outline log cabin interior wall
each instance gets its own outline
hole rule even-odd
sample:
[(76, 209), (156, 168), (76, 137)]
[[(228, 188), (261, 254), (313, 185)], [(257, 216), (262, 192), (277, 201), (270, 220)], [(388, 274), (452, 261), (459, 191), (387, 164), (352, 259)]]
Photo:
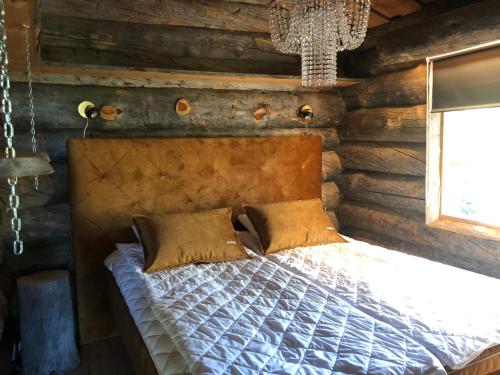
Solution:
[[(51, 69), (69, 68), (73, 74), (54, 74), (34, 73), (34, 96), (39, 148), (48, 151), (56, 171), (53, 175), (40, 177), (40, 190), (35, 192), (31, 178), (20, 180), (21, 205), (20, 214), (23, 220), (22, 236), (25, 242), (25, 253), (18, 257), (5, 250), (2, 269), (14, 277), (37, 270), (52, 268), (74, 269), (71, 249), (67, 175), (66, 142), (69, 138), (81, 138), (86, 121), (75, 111), (82, 100), (90, 100), (97, 105), (113, 105), (122, 111), (115, 121), (92, 120), (86, 137), (199, 137), (293, 135), (310, 133), (323, 136), (323, 186), (324, 204), (331, 214), (339, 205), (339, 191), (332, 177), (340, 172), (340, 161), (334, 150), (340, 142), (335, 128), (340, 122), (345, 111), (344, 101), (336, 91), (320, 92), (296, 90), (298, 79), (286, 77), (300, 72), (300, 62), (297, 57), (281, 55), (273, 50), (267, 28), (267, 13), (264, 5), (226, 1), (172, 1), (166, 2), (96, 1), (91, 4), (85, 1), (42, 0), (36, 3), (38, 58)], [(30, 150), (29, 113), (26, 78), (23, 72), (24, 45), (11, 46), (16, 51), (21, 72), (12, 69), (11, 96), (14, 110), (13, 121), (16, 126), (16, 149)], [(125, 80), (118, 72), (134, 68), (149, 70), (153, 68), (194, 70), (208, 79), (199, 81), (186, 74), (176, 74), (174, 80), (164, 79), (163, 75), (133, 77)], [(9, 249), (11, 236), (7, 211), (3, 209), (0, 222), (1, 234), (0, 248)], [(314, 108), (314, 118), (308, 129), (297, 112), (304, 103)], [(175, 103), (182, 98), (188, 99), (192, 112), (182, 117), (175, 112)], [(20, 11), (34, 1), (28, 0), (6, 1), (7, 10)], [(87, 64), (98, 65), (106, 77), (84, 76)], [(0, 200), (4, 208), (8, 200), (7, 185), (1, 185)], [(250, 74), (257, 74), (264, 78), (256, 83)], [(107, 71), (120, 66), (120, 71)], [(213, 72), (223, 73), (217, 77)]]
[[(425, 144), (425, 68), (422, 64), (426, 56), (469, 46), (499, 34), (500, 14), (494, 12), (496, 1), (373, 0), (368, 38), (360, 49), (342, 57), (341, 75), (349, 77), (367, 77), (358, 86), (324, 92), (302, 91), (293, 77), (300, 73), (300, 62), (297, 57), (278, 54), (273, 48), (268, 34), (266, 0), (228, 1), (181, 1), (41, 0), (36, 3), (36, 36), (38, 57), (52, 69), (71, 69), (71, 74), (35, 73), (34, 91), (40, 148), (48, 151), (56, 170), (54, 175), (41, 177), (41, 191), (35, 191), (30, 180), (21, 181), (21, 212), (26, 251), (21, 258), (6, 254), (1, 266), (14, 276), (40, 269), (62, 267), (72, 269), (65, 142), (68, 138), (81, 137), (85, 121), (76, 114), (77, 104), (83, 100), (117, 106), (122, 112), (116, 121), (91, 121), (88, 137), (153, 137), (282, 135), (306, 133), (306, 126), (296, 113), (302, 104), (312, 104), (315, 116), (308, 131), (323, 136), (323, 199), (328, 210), (333, 213), (339, 206), (341, 188), (343, 200), (339, 210), (341, 229), (349, 235), (494, 276), (500, 276), (498, 243), (459, 235), (426, 227), (424, 218)], [(27, 91), (24, 75), (13, 73), (12, 93), (17, 149), (30, 149)], [(119, 73), (132, 68), (151, 69), (171, 69), (198, 72), (206, 80), (197, 80), (188, 75), (177, 74), (175, 79), (123, 77)], [(182, 118), (175, 113), (175, 101), (185, 97), (192, 105), (192, 113)], [(94, 67), (119, 69), (114, 76), (91, 77), (85, 72)], [(6, 247), (10, 239), (6, 213), (2, 212), (0, 246)], [(5, 5), (21, 8), (32, 0), (9, 0)], [(6, 186), (0, 186), (1, 201), (5, 204), (7, 196)], [(260, 74), (261, 79), (247, 78), (246, 74)], [(336, 128), (341, 123), (341, 145)], [(22, 48), (15, 48), (23, 59)], [(213, 78), (214, 72), (224, 79)]]
[(500, 242), (467, 236), (425, 226), (426, 122), (426, 57), (462, 49), (500, 38), (500, 8), (497, 1), (481, 1), (463, 1), (452, 4), (440, 3), (376, 29), (367, 39), (361, 49), (350, 54), (346, 65), (348, 73), (368, 77), (364, 82), (343, 92), (348, 110), (338, 130), (341, 137), (341, 144), (337, 149), (344, 172), (335, 179), (343, 195), (343, 200), (338, 214), (343, 233), (371, 242), (495, 277), (500, 277)]

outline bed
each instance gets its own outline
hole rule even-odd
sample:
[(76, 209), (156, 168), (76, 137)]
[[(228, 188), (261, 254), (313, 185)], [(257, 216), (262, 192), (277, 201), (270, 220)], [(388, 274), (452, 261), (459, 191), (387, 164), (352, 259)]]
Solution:
[[(290, 137), (206, 139), (71, 140), (68, 147), (70, 165), (72, 214), (80, 336), (82, 344), (115, 334), (117, 324), (138, 373), (183, 373), (187, 370), (207, 374), (211, 368), (221, 368), (228, 361), (232, 367), (214, 373), (253, 373), (240, 362), (247, 355), (240, 347), (235, 361), (231, 361), (227, 346), (219, 342), (207, 357), (199, 352), (191, 337), (183, 331), (191, 322), (178, 323), (172, 316), (173, 306), (170, 293), (184, 287), (182, 283), (172, 289), (165, 280), (158, 280), (159, 289), (148, 279), (141, 279), (139, 256), (120, 259), (120, 249), (113, 256), (118, 265), (111, 266), (114, 277), (102, 266), (104, 259), (115, 250), (116, 243), (134, 241), (130, 228), (131, 216), (138, 213), (149, 213), (160, 207), (171, 211), (192, 210), (232, 206), (237, 213), (243, 203), (276, 202), (291, 200), (317, 198), (321, 197), (321, 139), (317, 137)], [(321, 355), (307, 347), (304, 352), (293, 350), (299, 327), (287, 339), (288, 345), (277, 345), (277, 355), (253, 372), (273, 373), (294, 363), (294, 357), (300, 356), (304, 367), (290, 369), (281, 373), (293, 373), (306, 368), (312, 373), (328, 371), (322, 366), (321, 356), (334, 356), (338, 372), (363, 373), (389, 373), (385, 369), (393, 368), (392, 373), (403, 373), (397, 359), (403, 358), (413, 373), (444, 373), (443, 367), (434, 354), (414, 337), (377, 316), (340, 293), (324, 279), (294, 262), (257, 256), (247, 264), (231, 268), (236, 278), (238, 269), (257, 265), (287, 281), (293, 280), (296, 290), (308, 285), (308, 292), (303, 294), (309, 310), (315, 310), (311, 299), (318, 298), (328, 302), (320, 313), (332, 317), (351, 311), (356, 318), (341, 328), (350, 327), (351, 344), (343, 343), (334, 350), (326, 351)], [(497, 365), (494, 348), (490, 348), (481, 370)], [(317, 347), (332, 339), (315, 333), (306, 337)], [(372, 337), (354, 328), (360, 324), (371, 326)], [(251, 288), (267, 293), (262, 283), (256, 282)], [(358, 347), (374, 348), (379, 351), (352, 352)], [(120, 276), (117, 272), (125, 264), (132, 268)], [(260, 343), (249, 340), (257, 353)], [(262, 362), (262, 356), (251, 359), (254, 364)], [(108, 296), (103, 289), (103, 283), (108, 283)], [(276, 361), (276, 357), (288, 359), (284, 362)], [(299, 319), (308, 319), (301, 311)], [(225, 358), (222, 364), (213, 358)], [(345, 358), (337, 354), (348, 353)], [(239, 293), (231, 298), (241, 298)], [(269, 321), (267, 314), (262, 321)], [(108, 266), (114, 262), (108, 258)]]
[[(444, 373), (438, 360), (423, 347), (383, 322), (378, 321), (359, 311), (327, 291), (261, 256), (254, 256), (250, 259), (232, 262), (191, 265), (147, 275), (143, 272), (142, 248), (138, 244), (118, 245), (118, 250), (108, 262), (119, 287), (145, 340), (146, 346), (159, 373), (168, 374), (190, 372), (198, 374), (345, 373), (395, 374)], [(133, 301), (145, 297), (148, 302), (143, 304)], [(153, 310), (154, 321), (144, 308)], [(152, 331), (157, 335), (152, 339), (147, 335)]]
[[(129, 305), (114, 315), (119, 323), (124, 321), (130, 311), (134, 317), (121, 326), (122, 335), (126, 341), (131, 341), (127, 347), (133, 347), (136, 359), (140, 359), (138, 366), (144, 374), (144, 363), (149, 362), (150, 373), (174, 374), (187, 372), (187, 365), (183, 362), (181, 354), (175, 350), (175, 346), (166, 331), (161, 329), (162, 325), (148, 309), (150, 303), (145, 296), (146, 290), (141, 280), (142, 253), (137, 244), (120, 245), (121, 251), (128, 257), (120, 257), (114, 254), (117, 260), (108, 260), (108, 264), (113, 271), (114, 278), (110, 277), (109, 284), (114, 292), (109, 296), (116, 306)], [(280, 253), (282, 260), (276, 263), (286, 269), (290, 267), (300, 267), (300, 273), (309, 273), (312, 280), (318, 281), (318, 274), (326, 275), (325, 270), (333, 271), (330, 275), (330, 280), (337, 279), (337, 284), (343, 287), (344, 293), (341, 293), (349, 302), (352, 298), (352, 281), (345, 282), (346, 275), (338, 276), (346, 271), (342, 269), (347, 263), (359, 271), (356, 262), (362, 253), (368, 249), (378, 253), (374, 258), (379, 260), (388, 255), (403, 258), (407, 257), (406, 261), (416, 262), (414, 257), (396, 253), (367, 244), (358, 242), (354, 245), (359, 248), (358, 254), (346, 256), (345, 249), (353, 245), (318, 246), (314, 248), (300, 248)], [(476, 348), (477, 357), (472, 360), (470, 364), (459, 370), (446, 369), (452, 374), (486, 374), (498, 372), (500, 361), (500, 346), (491, 346), (486, 349), (482, 348)], [(458, 275), (463, 274), (461, 270), (445, 270), (446, 266), (436, 264), (430, 265), (429, 269), (435, 267)], [(360, 293), (358, 306), (363, 310), (363, 299), (366, 306), (374, 306), (374, 303), (366, 303), (366, 296)], [(332, 257), (324, 258), (325, 253), (333, 254), (333, 260), (340, 265), (336, 271), (327, 265), (332, 263)], [(479, 283), (494, 285), (499, 281), (484, 279), (479, 275)], [(130, 340), (131, 333), (137, 331), (136, 327), (140, 327), (144, 333), (135, 335), (134, 339)], [(367, 261), (362, 261), (366, 265), (373, 265), (374, 259)], [(429, 262), (418, 258), (417, 262)], [(467, 275), (475, 279), (477, 275)], [(392, 263), (401, 265), (401, 261)], [(351, 272), (352, 277), (357, 272)], [(153, 361), (159, 362), (156, 366)], [(144, 340), (150, 345), (145, 345)], [(349, 254), (353, 252), (351, 247)], [(357, 288), (361, 291), (365, 288)], [(456, 305), (450, 308), (456, 309)], [(318, 271), (313, 274), (312, 270)], [(152, 340), (153, 344), (147, 342)], [(323, 267), (323, 271), (318, 270)], [(162, 335), (162, 339), (157, 338)]]

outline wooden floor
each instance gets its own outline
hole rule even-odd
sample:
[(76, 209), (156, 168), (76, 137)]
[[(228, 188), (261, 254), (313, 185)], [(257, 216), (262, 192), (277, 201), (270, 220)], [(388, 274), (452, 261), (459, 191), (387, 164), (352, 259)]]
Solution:
[(120, 337), (117, 337), (85, 345), (81, 348), (80, 355), (80, 366), (68, 374), (73, 375), (129, 375), (134, 374), (130, 360), (126, 351), (125, 345)]

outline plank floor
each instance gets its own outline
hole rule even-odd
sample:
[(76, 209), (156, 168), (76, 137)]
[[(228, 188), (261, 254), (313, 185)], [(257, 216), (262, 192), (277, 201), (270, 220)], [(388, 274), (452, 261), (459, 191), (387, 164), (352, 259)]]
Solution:
[(67, 375), (134, 375), (133, 368), (126, 350), (124, 343), (120, 337), (116, 337), (85, 345), (81, 348), (80, 355), (80, 366), (76, 369)]

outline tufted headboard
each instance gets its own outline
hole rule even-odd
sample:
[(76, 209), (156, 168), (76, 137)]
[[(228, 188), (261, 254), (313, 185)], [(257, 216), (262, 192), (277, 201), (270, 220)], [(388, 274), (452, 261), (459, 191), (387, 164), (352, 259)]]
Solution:
[(99, 139), (69, 140), (68, 145), (70, 176), (72, 231), (75, 263), (79, 326), (81, 343), (86, 343), (114, 334), (114, 327), (105, 292), (104, 281), (105, 271), (102, 260), (114, 250), (115, 242), (134, 242), (130, 228), (132, 215), (159, 212), (190, 211), (231, 206), (236, 212), (241, 211), (241, 204), (271, 202), (321, 197), (321, 138), (317, 136), (297, 136), (293, 137), (151, 139)]

